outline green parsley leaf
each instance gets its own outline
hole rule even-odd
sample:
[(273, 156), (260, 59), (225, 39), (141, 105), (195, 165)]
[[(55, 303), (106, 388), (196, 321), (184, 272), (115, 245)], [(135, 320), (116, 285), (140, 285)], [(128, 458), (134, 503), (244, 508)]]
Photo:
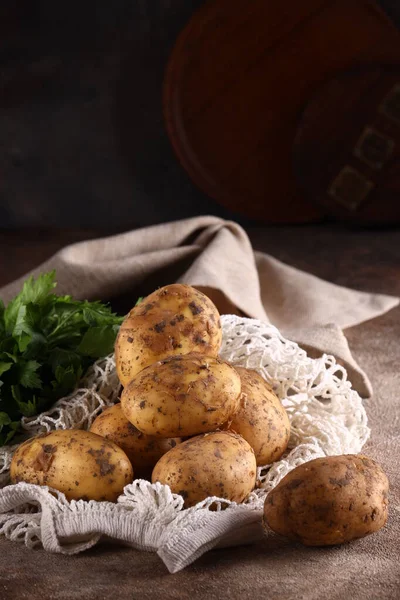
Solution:
[(9, 303), (4, 312), (4, 322), (6, 333), (13, 333), (16, 324), (18, 319), (19, 312), (22, 306), (30, 303), (40, 305), (46, 301), (50, 292), (55, 286), (55, 271), (41, 275), (35, 280), (32, 276), (24, 282), (22, 292), (18, 295)]
[[(4, 439), (4, 445), (8, 444), (20, 429), (21, 425), (20, 421), (13, 421), (8, 424), (8, 432), (5, 436)], [(1, 441), (0, 444), (1, 446)]]
[(66, 367), (71, 366), (76, 370), (78, 369), (81, 364), (82, 360), (82, 355), (75, 350), (57, 347), (52, 350), (52, 351), (49, 357), (49, 363), (52, 369), (54, 375), (58, 366)]
[(15, 363), (11, 362), (0, 361), (0, 377), (13, 366), (13, 365)]
[(51, 291), (56, 287), (55, 276), (55, 272), (54, 270), (50, 272), (42, 274), (35, 280), (31, 275), (24, 283), (22, 291), (20, 295), (21, 299), (24, 304), (28, 304), (30, 303), (39, 305), (46, 301)]
[(113, 350), (114, 345), (118, 329), (117, 325), (102, 325), (104, 326), (93, 327), (87, 330), (83, 338), (78, 347), (78, 350), (84, 355), (94, 358), (98, 358), (110, 354)]
[(8, 414), (4, 412), (0, 412), (0, 431), (1, 431), (4, 425), (9, 425), (11, 422), (11, 420)]
[(68, 394), (75, 388), (86, 369), (97, 359), (112, 352), (118, 330), (123, 318), (113, 313), (108, 305), (98, 302), (74, 300), (71, 296), (57, 296), (54, 292), (55, 272), (41, 274), (35, 280), (32, 276), (26, 280), (21, 291), (5, 308), (0, 300), (0, 413), (4, 422), (0, 427), (0, 445), (8, 442), (19, 429), (19, 420), (22, 415), (31, 416), (47, 408), (59, 398)]
[[(20, 421), (14, 422), (12, 421), (7, 413), (3, 412), (0, 412), (0, 445), (7, 444), (14, 436), (20, 428)], [(3, 429), (7, 433), (3, 434)]]
[(70, 366), (65, 368), (61, 366), (57, 366), (55, 370), (55, 376), (56, 380), (52, 382), (53, 389), (58, 390), (64, 390), (64, 393), (66, 393), (75, 387), (82, 375), (82, 370), (79, 366), (76, 372), (72, 366)]
[(13, 301), (10, 302), (4, 312), (3, 319), (4, 317), (4, 329), (7, 334), (12, 334), (16, 323), (19, 310), (22, 306), (22, 302), (20, 298), (16, 297)]
[(21, 360), (19, 363), (19, 381), (22, 386), (28, 388), (35, 388), (39, 389), (42, 387), (42, 383), (37, 371), (41, 366), (37, 361), (33, 360), (25, 361)]

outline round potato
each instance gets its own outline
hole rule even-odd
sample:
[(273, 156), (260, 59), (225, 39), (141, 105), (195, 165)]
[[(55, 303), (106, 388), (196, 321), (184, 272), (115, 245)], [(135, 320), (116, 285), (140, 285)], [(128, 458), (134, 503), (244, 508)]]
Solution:
[(160, 437), (175, 437), (190, 436), (215, 430), (235, 413), (239, 407), (241, 387), (240, 378), (232, 366), (218, 358), (208, 357), (198, 354), (190, 354), (183, 356), (174, 356), (158, 362), (141, 371), (123, 391), (121, 398), (122, 409), (126, 417), (134, 426), (145, 434)]
[(115, 444), (93, 433), (81, 430), (61, 430), (40, 435), (35, 438), (28, 440), (18, 447), (13, 457), (10, 470), (11, 482), (15, 483), (23, 481), (31, 484), (46, 485), (64, 493), (68, 500), (97, 500), (116, 501), (126, 485), (133, 480), (133, 470), (128, 458), (121, 448)]
[(241, 436), (228, 431), (219, 431), (194, 437), (184, 442), (164, 455), (158, 462), (153, 470), (152, 483), (158, 482), (169, 485), (172, 492), (179, 494), (183, 497), (185, 507), (192, 506), (210, 496), (215, 496), (240, 503), (245, 499), (254, 488), (256, 480), (256, 462), (253, 450)]
[(274, 531), (309, 546), (323, 546), (340, 544), (354, 539), (363, 537), (382, 528), (387, 520), (388, 479), (379, 465), (371, 459), (361, 455), (344, 455), (316, 459), (301, 465), (289, 473), (267, 496), (264, 507), (264, 523)]
[(226, 427), (242, 436), (254, 450), (258, 465), (268, 465), (280, 458), (287, 448), (290, 435), (290, 423), (286, 412), (279, 399), (265, 380), (255, 371), (240, 367), (234, 367), (241, 379), (242, 398), (240, 408)]
[(121, 403), (118, 403), (102, 412), (95, 420), (91, 427), (90, 431), (94, 433), (110, 440), (122, 448), (128, 457), (132, 465), (136, 478), (143, 477), (147, 478), (150, 475), (153, 468), (161, 456), (181, 442), (181, 438), (158, 438), (144, 434), (128, 421), (122, 411)]
[(122, 324), (117, 337), (115, 347), (116, 366), (120, 381), (124, 387), (144, 368), (171, 355), (195, 352), (211, 356), (217, 356), (221, 345), (222, 333), (218, 310), (209, 298), (199, 291), (189, 285), (176, 284), (166, 286), (154, 292), (132, 309)]

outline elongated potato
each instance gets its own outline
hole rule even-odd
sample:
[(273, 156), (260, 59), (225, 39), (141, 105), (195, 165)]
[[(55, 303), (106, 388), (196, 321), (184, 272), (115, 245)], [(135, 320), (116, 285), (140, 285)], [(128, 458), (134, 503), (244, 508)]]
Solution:
[(323, 546), (340, 544), (376, 532), (387, 522), (387, 511), (388, 479), (380, 466), (374, 460), (362, 455), (343, 455), (316, 459), (303, 464), (292, 471), (267, 495), (264, 507), (264, 523), (274, 531), (309, 546)]
[(136, 478), (144, 477), (148, 477), (160, 457), (181, 442), (181, 438), (157, 438), (153, 436), (149, 436), (141, 432), (127, 420), (122, 411), (121, 403), (119, 403), (103, 411), (95, 420), (91, 427), (90, 431), (105, 438), (113, 442), (123, 449), (132, 464)]
[(192, 506), (210, 496), (215, 496), (240, 503), (245, 499), (254, 488), (256, 480), (256, 462), (253, 450), (245, 440), (240, 436), (231, 432), (219, 431), (194, 437), (184, 442), (164, 455), (158, 462), (153, 470), (152, 479), (153, 484), (158, 481), (169, 486), (172, 492), (179, 494), (184, 498), (185, 507)]
[(174, 356), (158, 362), (141, 371), (123, 391), (121, 398), (122, 409), (126, 417), (134, 426), (145, 434), (160, 437), (177, 437), (194, 435), (214, 430), (239, 409), (241, 385), (239, 376), (232, 366), (218, 358), (206, 357), (200, 354), (189, 354), (185, 356)]
[(180, 284), (173, 284), (157, 290), (132, 309), (122, 324), (116, 340), (115, 349), (116, 365), (119, 378), (124, 387), (144, 368), (171, 355), (179, 355), (195, 352), (216, 357), (221, 345), (222, 335), (219, 311), (209, 298), (191, 286)]
[(60, 430), (38, 436), (25, 442), (17, 448), (12, 460), (10, 472), (12, 483), (25, 482), (40, 485), (46, 485), (64, 493), (68, 500), (76, 499), (116, 501), (126, 485), (133, 480), (133, 470), (128, 458), (121, 448), (115, 444), (93, 433), (81, 430)]
[(279, 459), (287, 448), (290, 435), (290, 423), (285, 409), (279, 399), (265, 380), (255, 371), (240, 367), (234, 367), (241, 379), (242, 398), (239, 410), (233, 417), (231, 422), (225, 426), (241, 435), (252, 447), (255, 453), (257, 465), (267, 465)]

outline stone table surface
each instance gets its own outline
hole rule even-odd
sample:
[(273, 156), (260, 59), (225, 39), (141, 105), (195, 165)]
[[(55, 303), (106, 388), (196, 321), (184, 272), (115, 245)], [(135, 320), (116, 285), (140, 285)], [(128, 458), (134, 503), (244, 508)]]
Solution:
[[(377, 534), (344, 546), (324, 549), (305, 548), (274, 536), (252, 546), (211, 551), (181, 572), (170, 575), (157, 555), (105, 544), (84, 553), (71, 557), (47, 554), (42, 550), (30, 551), (20, 544), (0, 539), (0, 599), (97, 599), (147, 599), (159, 597), (163, 599), (206, 598), (293, 600), (345, 599), (360, 600), (400, 599), (400, 472), (400, 399), (400, 307), (383, 316), (346, 331), (353, 354), (369, 375), (375, 390), (374, 398), (364, 401), (373, 433), (363, 452), (381, 462), (389, 477), (391, 485), (389, 521), (385, 529)], [(298, 228), (261, 228), (248, 231), (256, 249), (265, 251), (290, 264), (336, 283), (364, 290), (400, 295), (400, 231), (351, 231), (331, 226), (309, 226)], [(38, 264), (66, 243), (95, 236), (94, 231), (0, 231), (0, 287)]]

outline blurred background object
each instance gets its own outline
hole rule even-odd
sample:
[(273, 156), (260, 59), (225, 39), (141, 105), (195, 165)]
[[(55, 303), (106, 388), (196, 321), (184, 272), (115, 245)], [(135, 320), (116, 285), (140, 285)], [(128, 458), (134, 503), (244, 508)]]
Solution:
[[(325, 214), (342, 215), (342, 211), (331, 210), (331, 204), (321, 201), (321, 181), (334, 176), (338, 145), (332, 144), (332, 138), (339, 140), (341, 154), (353, 141), (355, 119), (360, 127), (368, 125), (373, 102), (378, 103), (390, 90), (382, 86), (381, 96), (369, 98), (373, 81), (360, 86), (357, 78), (354, 86), (350, 69), (364, 65), (399, 65), (399, 70), (385, 87), (400, 85), (400, 35), (384, 13), (370, 0), (307, 0), (284, 3), (261, 0), (215, 0), (206, 4), (194, 16), (179, 37), (168, 64), (165, 82), (164, 106), (169, 134), (182, 165), (201, 189), (219, 202), (243, 215), (269, 223), (293, 223), (317, 220)], [(351, 212), (354, 221), (363, 222), (364, 207), (375, 203), (375, 210), (367, 210), (370, 224), (376, 223), (377, 206), (382, 206), (379, 182), (374, 179), (374, 196), (365, 194)], [(387, 223), (400, 216), (399, 204), (391, 198), (386, 203), (386, 212), (377, 219)], [(298, 134), (299, 127), (304, 130), (302, 114), (306, 106), (307, 119), (313, 123), (306, 145)], [(320, 88), (340, 76), (347, 71), (347, 86), (330, 85), (322, 100)], [(390, 134), (390, 118), (385, 132), (400, 139), (400, 130)], [(304, 185), (303, 168), (308, 173), (307, 185)], [(400, 169), (398, 158), (393, 152), (396, 169)], [(321, 109), (331, 99), (330, 110)], [(297, 143), (293, 157), (293, 143), (297, 136)], [(394, 122), (392, 128), (397, 131), (398, 123)]]
[(300, 120), (294, 145), (294, 169), (297, 180), (307, 195), (320, 205), (321, 209), (341, 220), (359, 224), (374, 225), (400, 223), (400, 65), (378, 65), (352, 69), (342, 72), (323, 84), (307, 105)]
[[(308, 171), (304, 168), (298, 183), (303, 192), (302, 196), (289, 195), (290, 211), (285, 209), (285, 193), (292, 173), (273, 184), (268, 198), (269, 181), (260, 176), (266, 165), (249, 160), (246, 179), (226, 178), (229, 201), (207, 189), (186, 172), (177, 158), (165, 128), (162, 107), (163, 83), (166, 66), (177, 39), (197, 10), (208, 11), (215, 5), (231, 7), (231, 16), (243, 4), (243, 22), (251, 5), (260, 3), (189, 0), (116, 0), (112, 3), (102, 0), (71, 1), (55, 3), (48, 0), (3, 0), (0, 9), (0, 227), (8, 228), (25, 226), (122, 229), (206, 213), (237, 219), (244, 225), (254, 222), (293, 222), (320, 219), (323, 214), (336, 215), (319, 191), (326, 183), (323, 178), (310, 188)], [(371, 3), (372, 2), (319, 2), (318, 14), (328, 14), (332, 5), (342, 5), (345, 24), (347, 4), (355, 48), (364, 39), (362, 52), (372, 52), (378, 62), (383, 60), (386, 44), (396, 50), (395, 36), (400, 25), (400, 7), (397, 0), (381, 0), (380, 5), (393, 20), (393, 25)], [(327, 57), (334, 61), (342, 44), (350, 51), (349, 37), (343, 39), (340, 23), (328, 18), (326, 26), (332, 39), (336, 36), (338, 47), (326, 42)], [(288, 22), (297, 18), (298, 2), (288, 0), (281, 10), (277, 0), (262, 3), (274, 13), (279, 9)], [(368, 44), (365, 40), (365, 21), (350, 19), (350, 13), (356, 5), (370, 6), (368, 31), (374, 31)], [(230, 36), (231, 49), (243, 47), (243, 56), (251, 62), (245, 37)], [(266, 216), (251, 209), (256, 189), (258, 200), (266, 195)], [(303, 138), (295, 138), (303, 144), (314, 131), (302, 126)], [(265, 16), (259, 36), (264, 34), (269, 19)], [(207, 39), (217, 41), (219, 32), (216, 28)], [(313, 38), (304, 36), (301, 43), (309, 46)], [(304, 75), (297, 66), (298, 82), (304, 81)], [(260, 112), (259, 122), (266, 123), (265, 114)], [(210, 59), (218, 59), (218, 45)], [(306, 68), (315, 67), (316, 61), (307, 62)], [(381, 27), (385, 28), (385, 35), (377, 34)], [(252, 88), (241, 87), (244, 95)], [(309, 161), (315, 161), (312, 148)], [(282, 113), (283, 127), (287, 114)], [(217, 142), (222, 137), (215, 131)], [(278, 106), (274, 119), (279, 118)]]

